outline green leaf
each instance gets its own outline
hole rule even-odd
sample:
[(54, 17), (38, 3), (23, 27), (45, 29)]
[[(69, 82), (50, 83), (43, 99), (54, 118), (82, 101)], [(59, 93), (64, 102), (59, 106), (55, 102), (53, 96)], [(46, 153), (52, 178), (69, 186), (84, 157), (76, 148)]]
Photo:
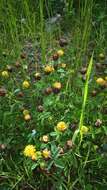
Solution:
[(34, 163), (31, 167), (31, 170), (34, 170), (38, 165), (38, 163)]
[(91, 184), (87, 184), (85, 188), (85, 190), (92, 190), (92, 185)]
[(57, 160), (59, 159), (55, 160), (55, 166), (61, 169), (65, 168), (64, 167), (64, 162), (63, 164), (62, 160)]
[(107, 127), (103, 126), (102, 128), (103, 128), (106, 135), (107, 135)]
[(51, 131), (50, 136), (56, 136), (57, 135), (56, 132), (52, 132)]

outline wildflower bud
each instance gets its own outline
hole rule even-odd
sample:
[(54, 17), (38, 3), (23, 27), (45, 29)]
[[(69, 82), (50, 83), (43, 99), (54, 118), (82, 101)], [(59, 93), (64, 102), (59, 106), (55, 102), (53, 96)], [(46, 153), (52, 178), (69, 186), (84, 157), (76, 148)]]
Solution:
[(57, 61), (59, 57), (58, 53), (55, 53), (52, 57), (54, 61)]
[(30, 114), (26, 114), (24, 117), (25, 121), (30, 121), (31, 119), (31, 118)]
[(39, 73), (35, 73), (34, 76), (36, 80), (40, 80), (41, 78), (41, 74)]
[(1, 150), (5, 150), (6, 146), (5, 144), (0, 144), (0, 148)]
[(87, 68), (85, 67), (83, 67), (80, 72), (82, 73), (80, 74), (85, 74), (87, 72)]
[(43, 170), (46, 168), (46, 163), (44, 162), (40, 162), (40, 169)]
[(51, 157), (51, 153), (47, 148), (43, 150), (42, 153), (43, 157), (46, 159), (50, 158)]
[(98, 127), (100, 127), (102, 123), (103, 122), (99, 119), (97, 119), (96, 123), (95, 121), (95, 126)]
[(100, 52), (99, 57), (101, 60), (105, 59), (105, 56), (102, 52), (101, 54)]
[(22, 92), (20, 92), (16, 95), (21, 98), (24, 97), (24, 93)]
[(73, 144), (72, 140), (68, 140), (67, 143), (66, 143), (68, 148), (72, 148)]
[(7, 65), (7, 69), (10, 73), (11, 72), (13, 71), (13, 67), (9, 65)]
[(59, 93), (62, 86), (60, 82), (55, 82), (53, 85), (53, 92), (55, 93)]
[(97, 91), (95, 90), (93, 90), (92, 93), (91, 93), (93, 97), (97, 95)]
[(66, 46), (68, 43), (66, 39), (62, 38), (59, 40), (59, 45), (62, 47)]
[(65, 63), (61, 63), (60, 65), (63, 69), (66, 68), (66, 64)]
[(9, 74), (8, 71), (2, 71), (1, 75), (2, 75), (3, 78), (9, 78)]
[(7, 92), (7, 90), (3, 87), (1, 88), (0, 89), (0, 96), (5, 96)]
[(31, 157), (33, 161), (37, 160), (37, 157), (35, 153), (34, 155), (31, 156), (33, 157)]
[(96, 83), (102, 86), (105, 86), (106, 82), (103, 78), (98, 78), (96, 81)]
[(52, 89), (53, 88), (49, 87), (45, 89), (45, 94), (48, 95), (52, 93)]
[(80, 130), (82, 134), (87, 134), (89, 130), (88, 127), (84, 126), (82, 126)]
[(105, 78), (106, 82), (107, 80), (107, 75)]
[(30, 87), (30, 83), (26, 80), (25, 80), (22, 85), (24, 89), (25, 88), (26, 89)]
[(47, 143), (49, 141), (49, 137), (47, 135), (43, 135), (42, 140), (43, 142)]
[(28, 115), (29, 114), (29, 110), (25, 109), (23, 111), (23, 115)]
[(59, 56), (60, 57), (64, 55), (64, 51), (62, 50), (58, 50), (57, 53)]
[(40, 104), (37, 108), (38, 112), (43, 112), (44, 110), (43, 106), (41, 105)]
[(49, 74), (53, 72), (54, 71), (54, 67), (50, 65), (46, 65), (48, 66), (45, 66), (44, 71), (46, 74)]

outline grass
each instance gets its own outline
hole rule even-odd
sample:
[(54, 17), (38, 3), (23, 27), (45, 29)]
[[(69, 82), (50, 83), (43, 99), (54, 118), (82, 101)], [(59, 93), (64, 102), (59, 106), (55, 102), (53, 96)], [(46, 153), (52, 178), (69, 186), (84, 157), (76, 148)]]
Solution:
[[(0, 74), (0, 127), (1, 131), (0, 144), (0, 190), (39, 190), (43, 189), (60, 190), (102, 190), (107, 189), (107, 174), (106, 169), (107, 165), (106, 161), (107, 155), (107, 138), (106, 140), (107, 131), (106, 127), (107, 123), (107, 103), (106, 99), (107, 87), (107, 71), (106, 64), (107, 60), (106, 35), (106, 14), (107, 6), (106, 2), (89, 0), (83, 1), (55, 1), (46, 0), (31, 1), (27, 0), (14, 2), (13, 0), (9, 1), (0, 0), (0, 23), (1, 29), (0, 36), (0, 55), (1, 59)], [(56, 19), (57, 13), (61, 14), (61, 18), (52, 24), (50, 24), (51, 19)], [(28, 145), (34, 145), (24, 154), (23, 152)], [(61, 45), (61, 41), (65, 40), (66, 43)], [(47, 22), (49, 27), (49, 32), (47, 29)]]

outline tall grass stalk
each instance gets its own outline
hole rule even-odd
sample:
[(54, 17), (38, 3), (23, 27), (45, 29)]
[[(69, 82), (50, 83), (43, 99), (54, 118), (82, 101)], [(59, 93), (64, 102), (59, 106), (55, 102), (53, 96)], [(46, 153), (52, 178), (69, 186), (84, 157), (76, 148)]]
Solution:
[(86, 75), (86, 81), (84, 91), (83, 100), (81, 112), (80, 118), (79, 125), (78, 129), (76, 130), (73, 136), (72, 140), (74, 143), (78, 135), (79, 132), (80, 134), (81, 139), (80, 142), (82, 142), (83, 136), (83, 132), (82, 134), (81, 128), (83, 125), (84, 121), (84, 117), (86, 105), (87, 102), (88, 92), (89, 81), (92, 68), (93, 62), (93, 54), (92, 56), (89, 63), (88, 69)]
[(90, 38), (92, 27), (92, 18), (93, 4), (94, 6), (93, 0), (88, 0), (84, 1), (81, 2), (83, 2), (80, 7), (79, 14), (80, 12), (79, 20), (77, 22), (75, 27), (77, 31), (76, 32), (76, 36), (74, 40), (74, 44), (76, 44), (76, 48), (78, 49), (79, 47), (79, 51), (76, 52), (76, 69), (78, 72), (78, 68), (82, 65), (82, 57), (86, 52), (89, 40), (90, 40)]
[(91, 31), (92, 23), (92, 16), (93, 4), (93, 0), (87, 1), (89, 0), (86, 0), (85, 3), (83, 10), (81, 14), (81, 22), (83, 20), (84, 21), (83, 24), (83, 29), (84, 27), (83, 32), (82, 41), (82, 45), (83, 53), (85, 51), (87, 46)]
[(44, 20), (44, 15), (43, 10), (44, 4), (44, 0), (40, 0), (40, 5), (39, 3), (40, 9), (40, 30), (41, 34), (40, 32), (41, 41), (41, 45), (42, 59), (42, 63), (45, 64), (46, 62), (46, 57), (45, 59), (46, 51), (45, 37), (45, 33), (44, 28), (45, 27)]

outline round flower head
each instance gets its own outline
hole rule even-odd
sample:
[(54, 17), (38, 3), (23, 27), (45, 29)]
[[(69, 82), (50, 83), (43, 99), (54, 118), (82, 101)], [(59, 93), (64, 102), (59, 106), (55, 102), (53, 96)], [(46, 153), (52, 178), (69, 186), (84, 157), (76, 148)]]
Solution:
[(9, 75), (8, 71), (2, 71), (1, 75), (2, 75), (3, 78), (8, 78), (9, 76)]
[(56, 127), (57, 130), (61, 132), (65, 131), (68, 127), (68, 125), (64, 122), (62, 121), (58, 123)]
[(107, 75), (105, 78), (106, 82), (107, 80)]
[(73, 147), (73, 143), (72, 140), (67, 140), (67, 145), (69, 148)]
[(57, 61), (59, 57), (58, 53), (55, 53), (52, 57), (54, 61)]
[(98, 84), (102, 86), (103, 86), (107, 83), (106, 82), (103, 78), (99, 78), (96, 80), (97, 84)]
[(58, 50), (57, 52), (59, 56), (63, 56), (64, 55), (64, 51), (62, 50)]
[(22, 85), (24, 89), (25, 88), (29, 88), (30, 87), (30, 83), (26, 80), (25, 80)]
[(64, 63), (62, 63), (61, 66), (62, 68), (66, 68), (66, 64)]
[(82, 126), (80, 130), (82, 134), (87, 134), (89, 130), (89, 128), (85, 126)]
[(34, 146), (32, 145), (27, 145), (24, 150), (24, 152), (23, 152), (26, 157), (34, 157), (34, 156), (36, 152), (36, 150)]
[(35, 79), (40, 80), (41, 78), (41, 74), (39, 73), (35, 73), (34, 75)]
[(49, 139), (47, 135), (43, 135), (42, 140), (42, 141), (46, 143), (50, 140)]
[(44, 92), (45, 92), (46, 95), (50, 95), (52, 92), (52, 88), (51, 87), (47, 87)]
[(43, 157), (47, 159), (50, 158), (51, 154), (51, 153), (47, 148), (43, 150), (42, 153)]
[(50, 65), (47, 65), (47, 67), (46, 65), (44, 69), (45, 73), (47, 73), (48, 74), (54, 71), (54, 67)]
[(61, 83), (60, 82), (56, 82), (53, 84), (53, 88), (58, 89), (60, 90), (61, 88)]
[(31, 115), (30, 114), (26, 114), (24, 117), (25, 121), (30, 121), (31, 119)]
[(100, 53), (99, 56), (100, 59), (104, 59), (105, 57), (106, 56), (102, 53)]
[(23, 111), (23, 115), (25, 115), (29, 114), (29, 110), (25, 109)]

